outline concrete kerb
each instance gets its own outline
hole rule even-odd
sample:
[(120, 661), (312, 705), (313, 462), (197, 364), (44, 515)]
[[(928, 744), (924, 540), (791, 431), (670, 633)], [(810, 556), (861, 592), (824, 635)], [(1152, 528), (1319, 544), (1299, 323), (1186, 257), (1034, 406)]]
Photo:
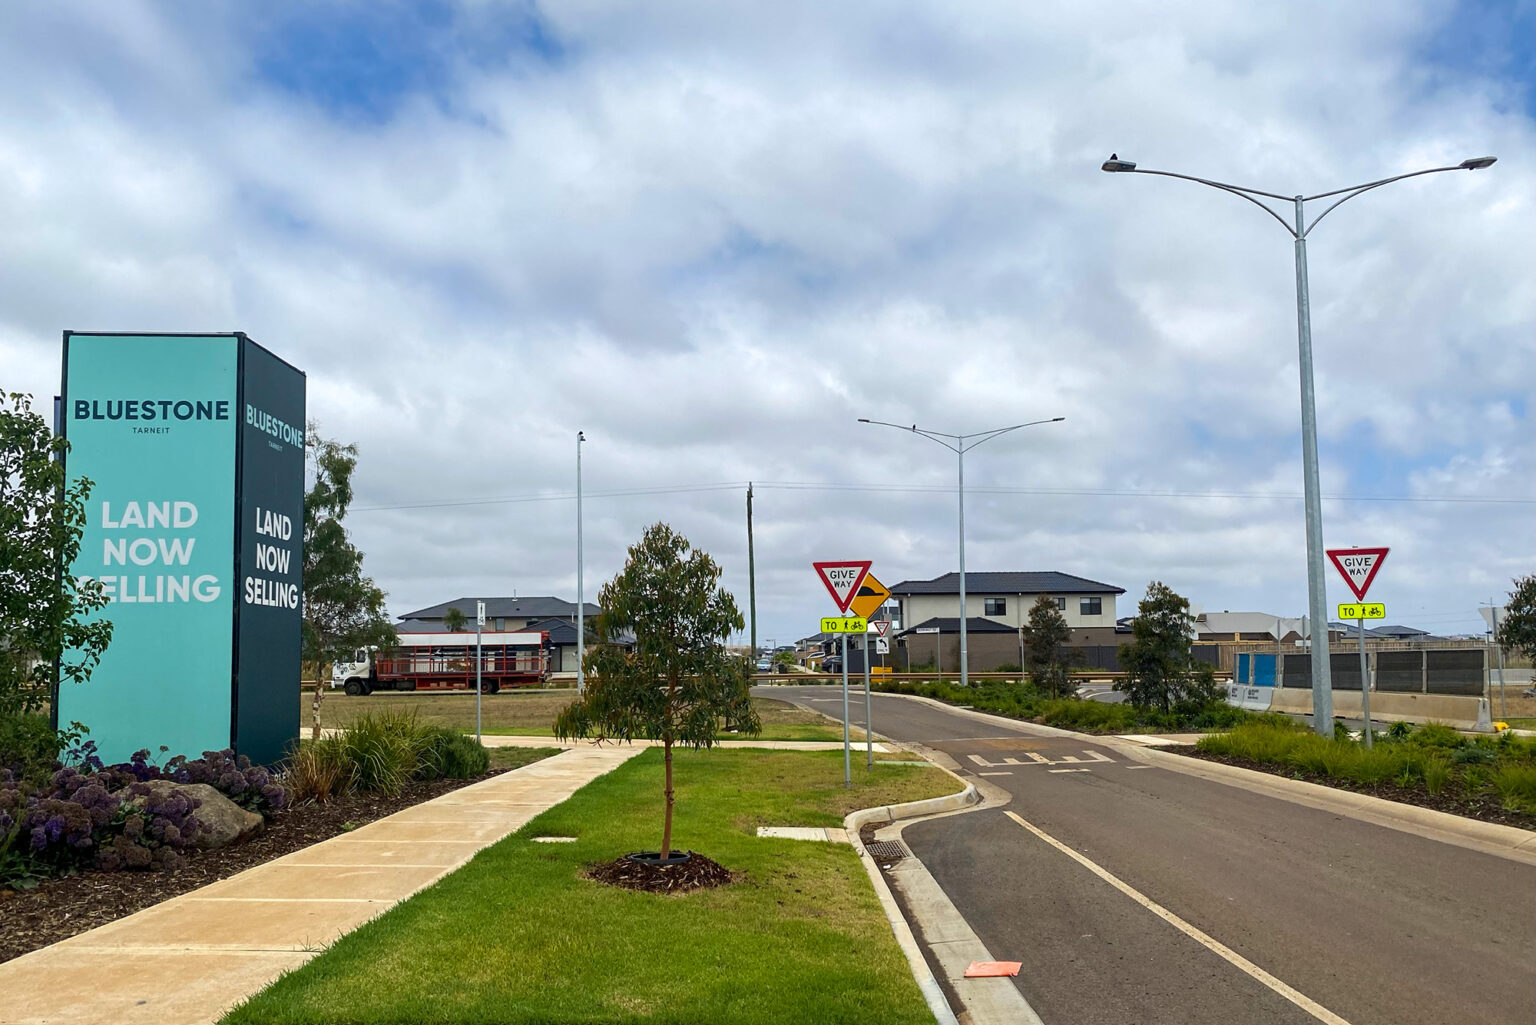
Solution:
[(1087, 734), (1007, 718), (945, 704), (934, 699), (912, 695), (899, 695), (910, 700), (921, 701), (1027, 735), (1067, 737), (1109, 747), (1131, 760), (1186, 774), (1415, 835), (1523, 863), (1536, 865), (1536, 832), (1465, 817), (1254, 770), (1176, 754), (1117, 737)]

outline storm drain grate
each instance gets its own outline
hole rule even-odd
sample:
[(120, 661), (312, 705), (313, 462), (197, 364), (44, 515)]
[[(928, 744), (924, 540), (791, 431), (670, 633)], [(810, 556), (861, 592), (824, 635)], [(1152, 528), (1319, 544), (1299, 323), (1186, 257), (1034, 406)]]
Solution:
[(883, 862), (893, 862), (907, 857), (908, 853), (900, 842), (890, 841), (875, 841), (865, 844), (865, 848), (873, 859)]

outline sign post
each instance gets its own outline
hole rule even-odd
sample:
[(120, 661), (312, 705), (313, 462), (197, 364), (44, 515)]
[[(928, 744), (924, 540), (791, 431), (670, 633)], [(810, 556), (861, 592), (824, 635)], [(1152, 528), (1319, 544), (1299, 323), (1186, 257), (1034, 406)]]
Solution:
[[(1388, 552), (1388, 548), (1327, 549), (1327, 554), (1359, 602), (1363, 603), (1367, 592)], [(1373, 733), (1370, 709), (1370, 682), (1367, 671), (1367, 657), (1364, 644), (1364, 622), (1366, 618), (1385, 618), (1384, 606), (1353, 606), (1357, 623), (1365, 747), (1370, 750), (1373, 746)], [(1340, 606), (1340, 616), (1343, 620), (1346, 606)], [(1315, 648), (1311, 657), (1316, 657)], [(1368, 612), (1378, 612), (1374, 616)]]
[(840, 612), (845, 613), (845, 619), (823, 618), (822, 633), (834, 632), (842, 634), (842, 683), (844, 738), (845, 788), (851, 788), (851, 766), (848, 676), (848, 632), (864, 633), (868, 626), (863, 616), (846, 617), (852, 603), (857, 596), (871, 565), (869, 560), (835, 562), (813, 562), (813, 566)]
[[(867, 618), (879, 610), (891, 596), (891, 592), (871, 573), (867, 572), (857, 594), (850, 603), (850, 610), (856, 615)], [(866, 756), (867, 767), (872, 767), (872, 738), (871, 657), (870, 630), (877, 632), (883, 637), (883, 631), (879, 629), (879, 624), (872, 624), (863, 637), (865, 698), (866, 710)]]
[(485, 619), (485, 604), (483, 600), (477, 600), (476, 683), (476, 727), (477, 743), (483, 743), (481, 710), (482, 694), (482, 669), (483, 665), (482, 650), (482, 638)]
[(1498, 670), (1498, 678), (1500, 701), (1500, 717), (1504, 719), (1507, 715), (1505, 695), (1505, 670), (1503, 646), (1499, 642), (1498, 634), (1499, 628), (1499, 616), (1501, 611), (1508, 612), (1504, 607), (1493, 605), (1490, 600), (1489, 605), (1479, 609), (1480, 613), (1489, 625), (1492, 639), (1497, 650)]

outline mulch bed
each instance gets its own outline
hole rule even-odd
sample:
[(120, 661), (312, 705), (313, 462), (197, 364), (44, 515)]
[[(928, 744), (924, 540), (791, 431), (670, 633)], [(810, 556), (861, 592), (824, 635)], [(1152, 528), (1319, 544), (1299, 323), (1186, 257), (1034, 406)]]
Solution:
[(1190, 746), (1164, 746), (1160, 750), (1204, 760), (1222, 763), (1282, 777), (1296, 779), (1396, 802), (1435, 810), (1487, 822), (1536, 830), (1536, 816), (1505, 809), (1498, 794), (1492, 790), (1468, 791), (1458, 779), (1449, 780), (1439, 794), (1430, 794), (1422, 781), (1406, 788), (1392, 781), (1376, 784), (1339, 779), (1286, 766), (1277, 766), (1236, 757), (1212, 755)]
[(733, 877), (729, 870), (703, 855), (689, 851), (689, 860), (678, 864), (658, 865), (634, 861), (626, 856), (613, 861), (590, 866), (584, 874), (589, 878), (608, 885), (654, 893), (682, 893), (729, 884)]
[(261, 833), (241, 843), (214, 851), (184, 851), (185, 866), (175, 871), (115, 872), (86, 872), (40, 883), (36, 889), (22, 891), (0, 890), (0, 963), (104, 924), (263, 863), (349, 831), (367, 823), (508, 770), (497, 769), (470, 780), (444, 779), (409, 783), (398, 797), (364, 794), (337, 797), (323, 805), (307, 804), (281, 812)]

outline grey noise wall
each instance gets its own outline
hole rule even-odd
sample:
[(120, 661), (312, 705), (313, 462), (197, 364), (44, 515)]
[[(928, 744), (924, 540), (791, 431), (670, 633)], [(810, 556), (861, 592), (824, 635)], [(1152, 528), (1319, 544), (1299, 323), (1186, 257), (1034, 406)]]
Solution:
[(236, 640), (232, 737), (234, 749), (258, 763), (270, 764), (280, 758), (299, 732), (305, 453), (306, 375), (242, 335), (239, 409), (236, 542), (237, 562)]

